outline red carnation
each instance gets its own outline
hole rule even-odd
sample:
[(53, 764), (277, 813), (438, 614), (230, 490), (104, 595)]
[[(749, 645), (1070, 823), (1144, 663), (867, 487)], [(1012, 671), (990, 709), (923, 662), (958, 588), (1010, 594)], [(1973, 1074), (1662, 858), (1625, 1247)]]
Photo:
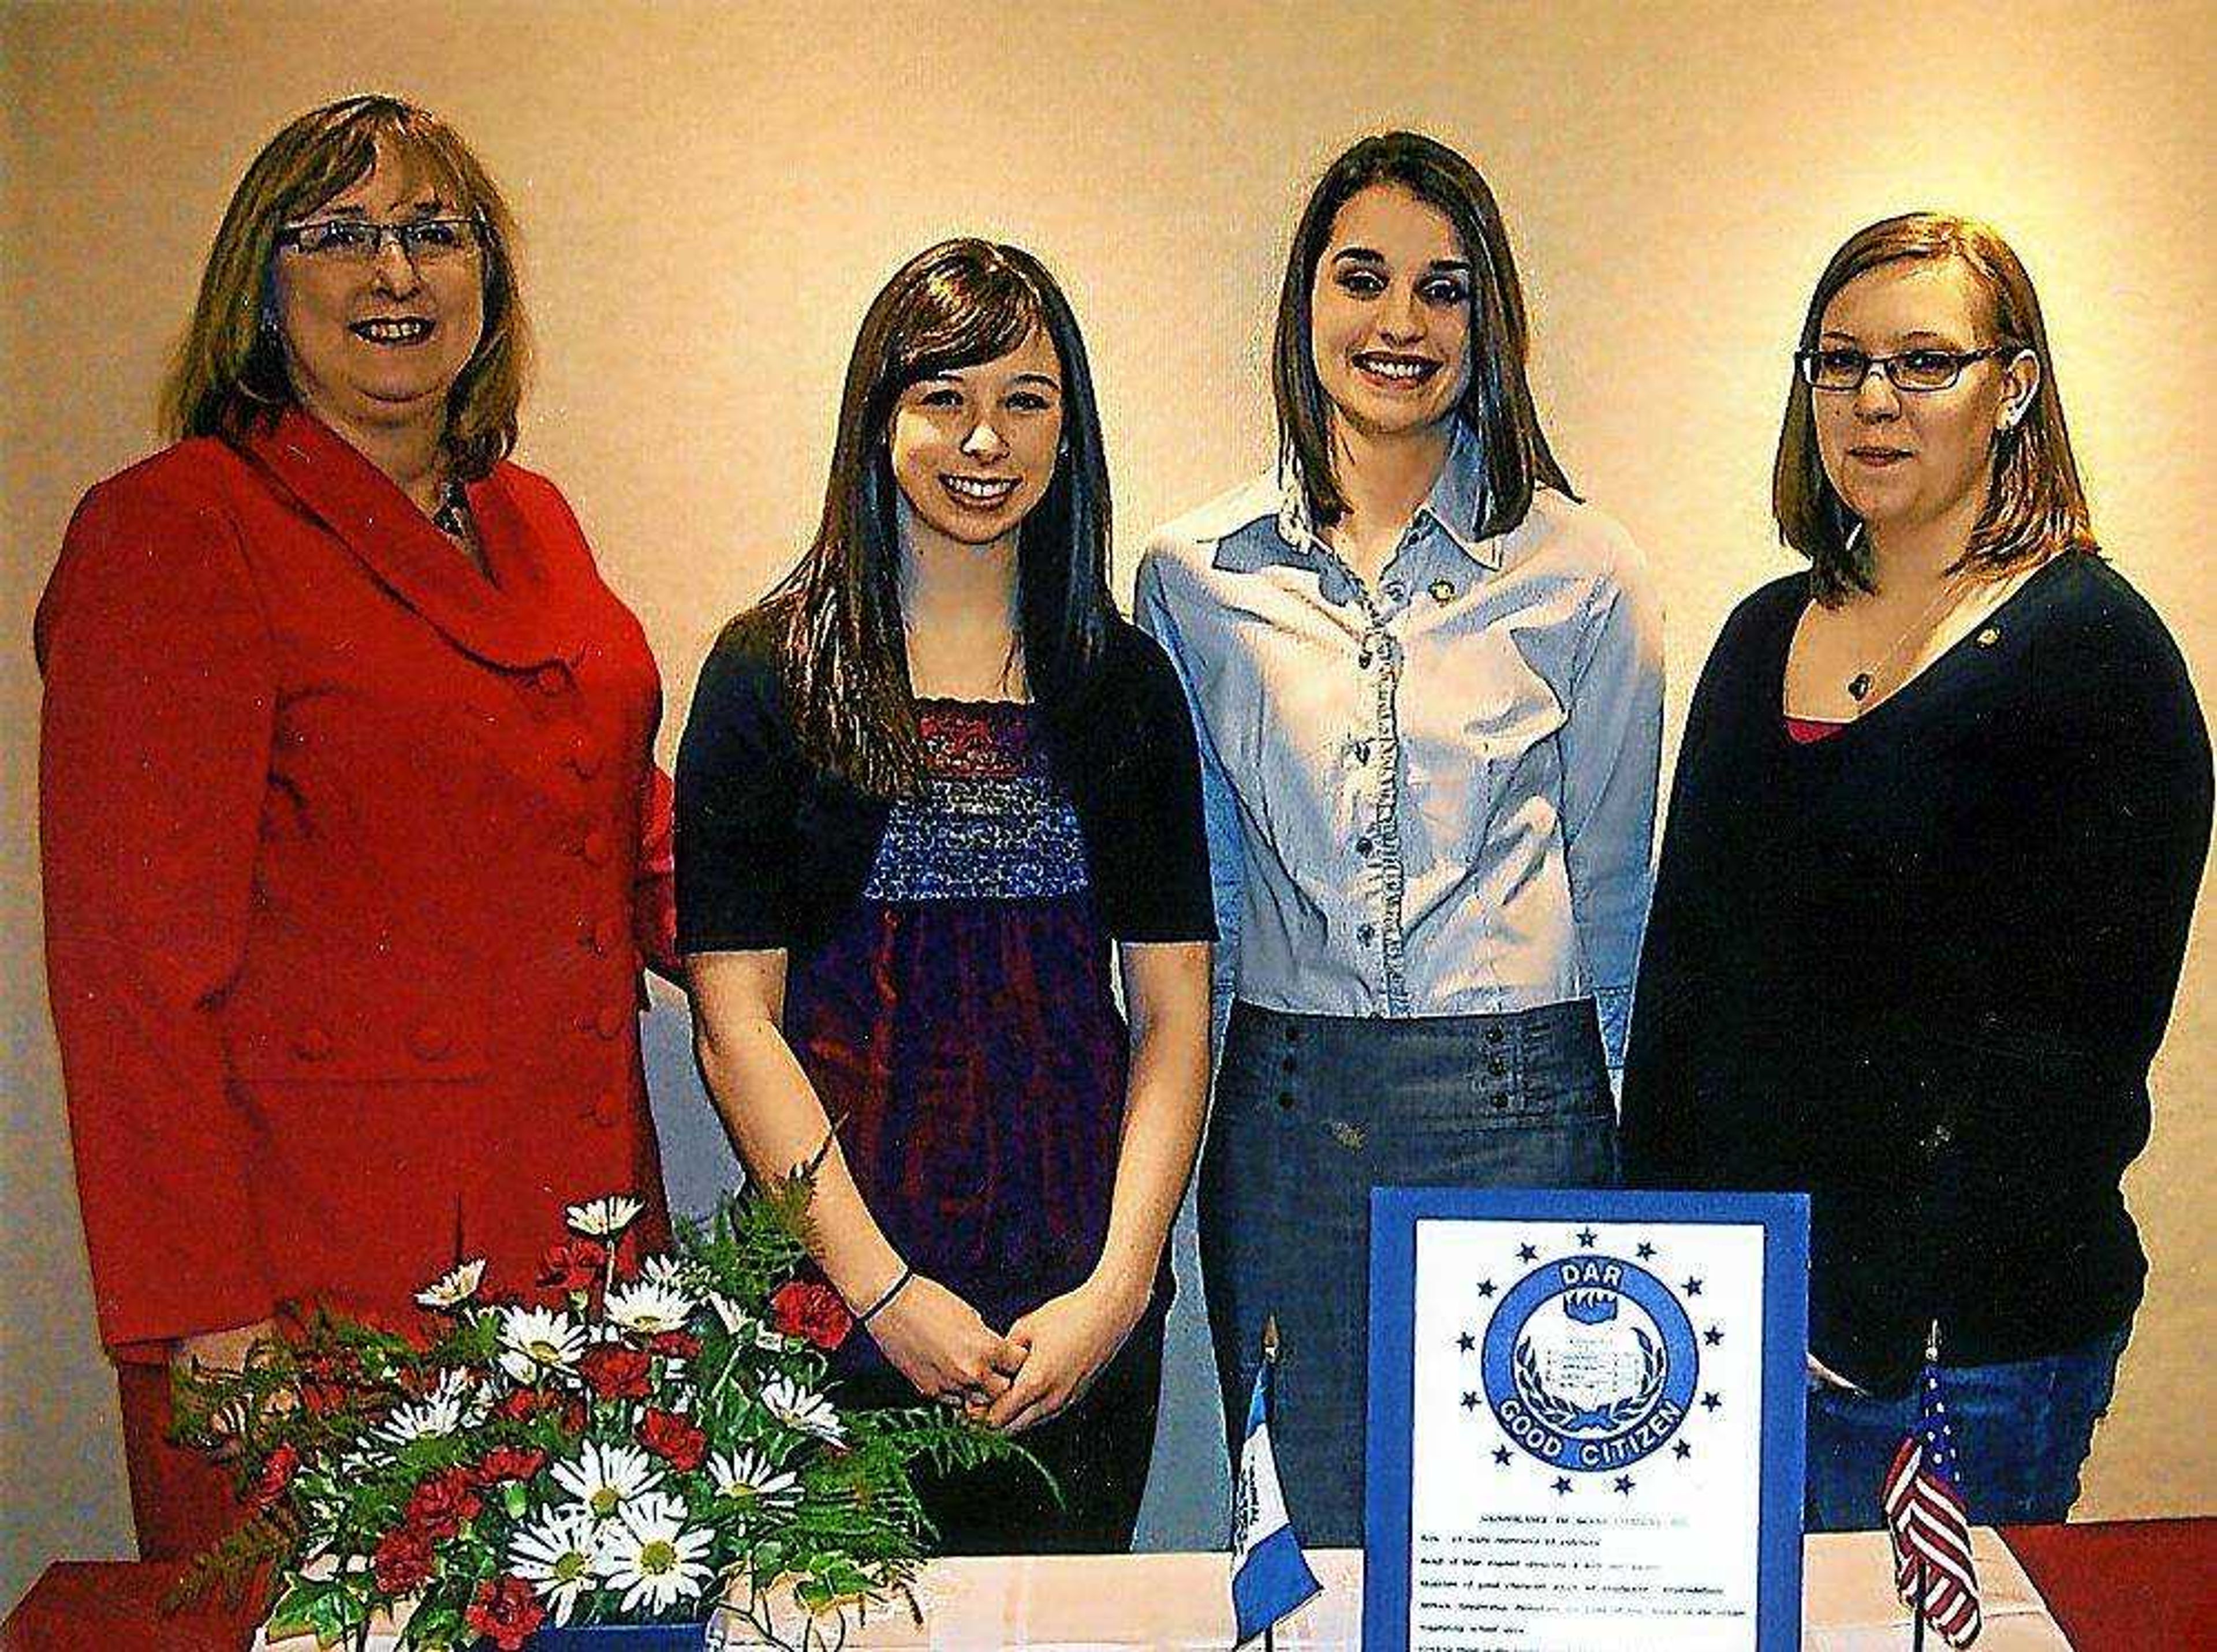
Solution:
[(604, 1399), (646, 1397), (650, 1392), (651, 1359), (645, 1352), (620, 1344), (599, 1344), (587, 1352), (579, 1361), (578, 1371), (597, 1396)]
[(347, 1403), (349, 1394), (347, 1390), (329, 1384), (312, 1383), (301, 1384), (299, 1392), (302, 1406), (311, 1416), (321, 1417), (340, 1409)]
[(565, 1396), (560, 1400), (559, 1421), (564, 1432), (573, 1437), (581, 1437), (585, 1432), (590, 1420), (585, 1401), (575, 1396)]
[(397, 1596), (411, 1593), (429, 1580), (434, 1571), (431, 1540), (416, 1529), (404, 1526), (387, 1533), (379, 1543), (374, 1555), (374, 1576), (380, 1591)]
[(554, 1396), (539, 1390), (519, 1389), (503, 1396), (494, 1407), (494, 1415), (503, 1421), (527, 1421), (555, 1404)]
[(408, 1525), (434, 1539), (442, 1540), (456, 1536), (464, 1522), (476, 1516), (481, 1507), (469, 1470), (455, 1467), (441, 1472), (421, 1482), (411, 1496), (404, 1515)]
[(491, 1640), (502, 1652), (519, 1652), (526, 1639), (543, 1623), (547, 1614), (525, 1579), (505, 1574), (497, 1580), (480, 1582), (464, 1615), (468, 1628)]
[(343, 1409), (351, 1397), (349, 1384), (358, 1375), (358, 1366), (351, 1359), (330, 1351), (302, 1354), (298, 1364), (299, 1391), (303, 1406), (311, 1415), (321, 1416)]
[(274, 1504), (283, 1495), (301, 1464), (300, 1453), (291, 1442), (284, 1442), (278, 1446), (265, 1462), (260, 1476), (246, 1495), (246, 1506), (254, 1510), (264, 1509)]
[(682, 1414), (655, 1408), (646, 1409), (638, 1429), (638, 1439), (647, 1450), (665, 1459), (682, 1473), (697, 1468), (707, 1450), (707, 1434)]
[(826, 1352), (838, 1347), (853, 1327), (853, 1316), (835, 1291), (824, 1283), (794, 1280), (781, 1287), (769, 1299), (773, 1319), (778, 1329), (785, 1335), (802, 1337)]
[(547, 1453), (540, 1449), (503, 1446), (491, 1451), (471, 1472), (475, 1482), (484, 1487), (510, 1481), (528, 1481), (538, 1473), (547, 1462)]
[(602, 1243), (589, 1238), (570, 1238), (548, 1248), (544, 1254), (538, 1284), (543, 1287), (565, 1292), (587, 1290), (598, 1281), (608, 1255)]
[(689, 1360), (697, 1357), (702, 1349), (700, 1339), (684, 1331), (670, 1331), (658, 1334), (649, 1339), (646, 1347), (652, 1353), (673, 1359)]

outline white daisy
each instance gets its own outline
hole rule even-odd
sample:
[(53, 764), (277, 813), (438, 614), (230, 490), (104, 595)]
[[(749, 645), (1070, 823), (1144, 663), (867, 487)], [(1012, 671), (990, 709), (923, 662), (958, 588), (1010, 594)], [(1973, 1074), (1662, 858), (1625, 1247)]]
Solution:
[(743, 1345), (750, 1341), (756, 1347), (774, 1352), (783, 1350), (786, 1338), (772, 1327), (750, 1315), (744, 1308), (728, 1297), (712, 1291), (707, 1294), (707, 1300), (727, 1334)]
[(570, 1226), (577, 1232), (595, 1237), (609, 1238), (621, 1233), (644, 1210), (643, 1201), (627, 1196), (608, 1196), (565, 1208), (565, 1217)]
[(557, 1462), (552, 1470), (555, 1481), (575, 1496), (589, 1519), (606, 1521), (627, 1506), (650, 1494), (661, 1483), (661, 1474), (646, 1453), (627, 1446), (587, 1443), (579, 1459)]
[(642, 1280), (609, 1291), (605, 1300), (606, 1318), (623, 1328), (643, 1335), (653, 1335), (683, 1328), (695, 1306), (692, 1298), (676, 1288)]
[(641, 1274), (645, 1282), (682, 1291), (696, 1298), (701, 1294), (708, 1281), (705, 1271), (694, 1263), (667, 1255), (657, 1254), (646, 1258), (641, 1267)]
[(460, 1264), (417, 1293), (415, 1300), (426, 1309), (451, 1310), (474, 1298), (487, 1265), (482, 1258)]
[(829, 1400), (787, 1378), (775, 1378), (763, 1387), (760, 1397), (762, 1404), (786, 1425), (835, 1444), (844, 1443), (844, 1427)]
[(570, 1369), (585, 1350), (584, 1330), (561, 1311), (539, 1308), (510, 1307), (501, 1311), (499, 1360), (503, 1370), (519, 1384), (534, 1384), (555, 1371)]
[(737, 1336), (744, 1335), (756, 1322), (735, 1301), (720, 1292), (711, 1291), (707, 1295), (706, 1299), (726, 1333)]
[(469, 1378), (460, 1370), (443, 1372), (436, 1385), (427, 1394), (392, 1412), (378, 1429), (379, 1437), (401, 1446), (420, 1439), (447, 1437), (483, 1421), (489, 1410), (489, 1400), (472, 1390)]
[(711, 1532), (684, 1526), (682, 1506), (672, 1499), (657, 1498), (624, 1510), (604, 1536), (599, 1563), (608, 1587), (623, 1591), (620, 1609), (627, 1613), (639, 1611), (659, 1612), (680, 1601), (700, 1598), (714, 1575), (705, 1560), (713, 1541)]
[(509, 1569), (530, 1581), (537, 1593), (547, 1603), (553, 1622), (559, 1626), (568, 1623), (582, 1598), (600, 1586), (597, 1557), (600, 1549), (594, 1517), (586, 1507), (572, 1505), (549, 1510), (513, 1535), (508, 1554)]
[(767, 1458), (750, 1451), (714, 1454), (708, 1465), (711, 1480), (719, 1496), (749, 1501), (766, 1510), (789, 1507), (798, 1502), (800, 1495), (796, 1475), (778, 1470)]

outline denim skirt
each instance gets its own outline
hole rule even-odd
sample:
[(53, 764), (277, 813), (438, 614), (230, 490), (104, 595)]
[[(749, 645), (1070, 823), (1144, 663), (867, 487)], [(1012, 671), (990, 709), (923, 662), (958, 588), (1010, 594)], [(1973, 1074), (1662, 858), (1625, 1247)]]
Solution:
[(1265, 1319), (1275, 1316), (1281, 1339), (1273, 1444), (1290, 1518), (1305, 1544), (1359, 1547), (1362, 1538), (1369, 1195), (1374, 1186), (1605, 1187), (1617, 1180), (1615, 1119), (1593, 1002), (1580, 1000), (1510, 1014), (1391, 1019), (1292, 1014), (1235, 1002), (1225, 1042), (1200, 1176), (1198, 1215), (1202, 1276), (1230, 1453), (1236, 1464)]

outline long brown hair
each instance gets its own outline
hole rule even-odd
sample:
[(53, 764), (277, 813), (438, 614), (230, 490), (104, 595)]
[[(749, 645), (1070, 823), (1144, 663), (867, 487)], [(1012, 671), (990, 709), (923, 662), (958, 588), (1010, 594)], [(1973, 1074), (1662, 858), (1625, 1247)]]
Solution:
[(939, 373), (994, 361), (1016, 348), (1034, 330), (1043, 330), (1059, 355), (1063, 381), (1062, 452), (1048, 489), (1018, 528), (1017, 570), (1020, 646), (1028, 683), (1057, 752), (1066, 751), (1114, 611), (1106, 581), (1112, 515), (1107, 469), (1090, 369), (1076, 318), (1055, 280), (1030, 253), (979, 239), (958, 237), (922, 251), (894, 274), (866, 311), (848, 367), (820, 524), (810, 548), (764, 606), (783, 620), (782, 674), (801, 744), (813, 761), (874, 795), (911, 795), (923, 783), (923, 760), (905, 653), (897, 520), (899, 491), (886, 441), (895, 404), (907, 386)]
[[(2057, 552), (2098, 551), (2065, 419), (2040, 305), (2029, 276), (2012, 249), (1989, 224), (1956, 214), (1912, 212), (1875, 223), (1853, 234), (1828, 262), (1810, 299), (1798, 343), (1802, 351), (1817, 348), (1826, 307), (1842, 287), (1869, 269), (1894, 262), (1959, 259), (1987, 302), (1992, 344), (2034, 354), (2040, 379), (2034, 398), (2017, 422), (1993, 435), (1988, 496), (1962, 557), (1948, 570), (1997, 576)], [(1852, 592), (1874, 590), (1869, 550), (1858, 523), (1825, 473), (1816, 435), (1812, 389), (1797, 372), (1792, 375), (1774, 471), (1774, 513), (1782, 539), (1810, 559), (1813, 592), (1826, 607), (1838, 604)]]
[(1466, 526), (1484, 538), (1509, 531), (1524, 521), (1538, 482), (1576, 496), (1541, 428), (1527, 376), (1528, 339), (1525, 307), (1505, 228), (1492, 192), (1474, 165), (1454, 149), (1423, 134), (1398, 131), (1362, 139), (1331, 163), (1312, 191), (1296, 228), (1287, 262), (1275, 330), (1272, 373), (1282, 453), (1297, 465), (1312, 520), (1321, 527), (1338, 521), (1348, 508), (1333, 469), (1329, 434), (1329, 404), (1313, 361), (1312, 294), (1315, 274), (1340, 207), (1373, 184), (1389, 184), (1406, 191), (1448, 217), (1473, 264), (1470, 379), (1455, 414), (1479, 436), (1485, 468), (1485, 521)]
[(514, 448), (528, 355), (528, 330), (514, 264), (515, 228), (508, 207), (486, 170), (452, 128), (427, 112), (394, 97), (367, 94), (328, 104), (294, 119), (267, 143), (237, 185), (209, 252), (193, 315), (164, 387), (162, 406), (164, 431), (170, 437), (238, 435), (297, 400), (285, 366), (274, 287), (275, 237), (283, 225), (312, 213), (368, 173), (379, 162), (420, 170), (481, 227), (484, 328), (477, 349), (449, 391), (445, 441), (456, 475), (466, 479), (483, 475)]

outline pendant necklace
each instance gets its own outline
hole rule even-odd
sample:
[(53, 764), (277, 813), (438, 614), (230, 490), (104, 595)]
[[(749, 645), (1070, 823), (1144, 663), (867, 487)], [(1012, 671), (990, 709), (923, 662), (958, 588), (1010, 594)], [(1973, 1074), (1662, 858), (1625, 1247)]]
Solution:
[(431, 517), (434, 527), (450, 538), (466, 542), (470, 534), (471, 523), (465, 490), (459, 483), (450, 482), (443, 488), (440, 506)]
[(1845, 686), (1849, 696), (1860, 707), (1876, 686), (1880, 675), (1887, 669), (1912, 639), (1929, 636), (1931, 626), (1948, 603), (1961, 599), (1961, 583), (1959, 577), (1945, 581), (1937, 595), (1875, 662), (1857, 670)]

